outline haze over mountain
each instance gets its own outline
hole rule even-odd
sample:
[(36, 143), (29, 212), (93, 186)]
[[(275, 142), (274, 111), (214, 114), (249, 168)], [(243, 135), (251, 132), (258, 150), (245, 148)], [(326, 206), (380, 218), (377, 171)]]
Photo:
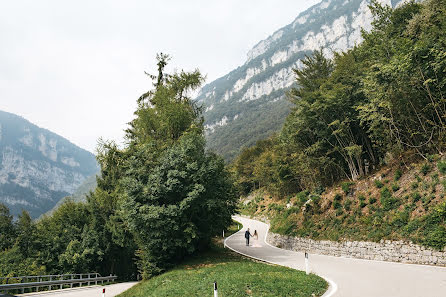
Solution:
[[(204, 86), (195, 100), (205, 105), (205, 122), (207, 130), (208, 147), (224, 156), (226, 160), (231, 160), (240, 152), (241, 148), (250, 146), (279, 130), (290, 110), (290, 104), (285, 97), (286, 91), (293, 86), (295, 79), (293, 69), (301, 66), (300, 60), (306, 55), (317, 49), (323, 48), (325, 54), (330, 56), (335, 52), (344, 51), (361, 42), (361, 30), (371, 30), (372, 15), (368, 7), (369, 1), (365, 0), (324, 0), (298, 15), (292, 23), (278, 30), (266, 39), (261, 41), (248, 52), (247, 61), (241, 66), (222, 77)], [(378, 0), (383, 4), (395, 6), (401, 1), (395, 0)]]
[(6, 204), (10, 209), (12, 214), (16, 215), (20, 213), (22, 209), (29, 211), (30, 215), (35, 218), (51, 209), (60, 199), (73, 193), (86, 178), (96, 173), (99, 169), (94, 154), (78, 147), (62, 137), (45, 129), (40, 128), (21, 117), (4, 111), (0, 111), (0, 202)]

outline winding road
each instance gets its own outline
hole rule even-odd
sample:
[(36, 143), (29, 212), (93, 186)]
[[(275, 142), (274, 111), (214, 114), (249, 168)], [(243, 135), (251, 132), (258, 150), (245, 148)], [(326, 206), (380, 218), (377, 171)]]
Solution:
[[(446, 297), (446, 268), (431, 266), (367, 260), (338, 257), (309, 254), (310, 271), (324, 278), (329, 282), (330, 286), (324, 297), (336, 296), (345, 297)], [(300, 270), (305, 270), (304, 253), (286, 250), (271, 246), (265, 240), (269, 228), (267, 224), (254, 220), (235, 216), (235, 220), (243, 224), (243, 229), (227, 238), (224, 245), (236, 252), (255, 259)], [(260, 234), (255, 246), (246, 247), (244, 236), (245, 229), (249, 227), (252, 233), (255, 229)]]

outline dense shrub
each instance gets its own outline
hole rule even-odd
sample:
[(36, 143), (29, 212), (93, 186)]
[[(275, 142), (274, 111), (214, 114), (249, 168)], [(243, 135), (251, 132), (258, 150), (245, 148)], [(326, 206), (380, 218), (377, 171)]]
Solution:
[(446, 174), (446, 161), (440, 161), (437, 163), (437, 167), (441, 174)]
[(383, 209), (387, 211), (393, 209), (397, 206), (398, 200), (397, 198), (393, 197), (390, 191), (387, 187), (383, 187), (380, 194), (380, 200), (381, 204), (383, 207)]
[(339, 201), (335, 200), (332, 205), (333, 207), (333, 209), (338, 209), (342, 207), (341, 203)]
[(348, 199), (349, 200), (346, 200), (344, 204), (344, 208), (346, 211), (350, 211), (351, 209), (351, 207), (352, 201)]
[(355, 184), (352, 182), (343, 182), (341, 185), (341, 187), (343, 191), (345, 194), (349, 194), (350, 190), (351, 190), (351, 186)]
[(431, 170), (431, 166), (427, 163), (426, 163), (422, 165), (421, 170), (420, 170), (423, 175), (426, 176)]
[(384, 186), (383, 182), (379, 181), (381, 180), (376, 179), (375, 181), (374, 179), (374, 183), (377, 188), (382, 188)]
[(414, 203), (418, 202), (421, 198), (421, 196), (419, 192), (414, 192), (412, 195), (412, 200)]

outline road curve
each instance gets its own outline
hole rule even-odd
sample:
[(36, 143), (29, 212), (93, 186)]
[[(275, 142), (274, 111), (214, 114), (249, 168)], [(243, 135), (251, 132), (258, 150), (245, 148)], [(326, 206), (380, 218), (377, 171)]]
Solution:
[(103, 288), (106, 289), (105, 293), (105, 297), (112, 297), (116, 296), (125, 291), (137, 283), (138, 282), (127, 282), (123, 283), (118, 283), (109, 285), (101, 286), (92, 286), (76, 288), (59, 290), (47, 291), (32, 293), (16, 295), (22, 297), (22, 296), (31, 297), (60, 297), (101, 297)]
[[(446, 267), (441, 267), (357, 259), (309, 254), (310, 271), (323, 277), (331, 284), (329, 291), (325, 292), (324, 297), (334, 296), (345, 297), (432, 297), (446, 297)], [(243, 224), (243, 229), (224, 240), (227, 247), (241, 254), (267, 262), (285, 266), (300, 270), (305, 270), (304, 257), (303, 252), (295, 252), (274, 247), (265, 242), (266, 236), (269, 228), (267, 224), (255, 220), (234, 216), (235, 220)], [(259, 234), (259, 241), (251, 240), (255, 246), (245, 246), (244, 231), (249, 227), (252, 233), (255, 229)]]

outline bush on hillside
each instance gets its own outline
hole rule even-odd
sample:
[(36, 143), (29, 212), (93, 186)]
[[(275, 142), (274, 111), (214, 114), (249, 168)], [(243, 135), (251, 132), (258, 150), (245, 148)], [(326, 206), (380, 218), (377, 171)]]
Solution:
[(446, 174), (446, 161), (440, 161), (437, 163), (437, 167), (441, 174)]

